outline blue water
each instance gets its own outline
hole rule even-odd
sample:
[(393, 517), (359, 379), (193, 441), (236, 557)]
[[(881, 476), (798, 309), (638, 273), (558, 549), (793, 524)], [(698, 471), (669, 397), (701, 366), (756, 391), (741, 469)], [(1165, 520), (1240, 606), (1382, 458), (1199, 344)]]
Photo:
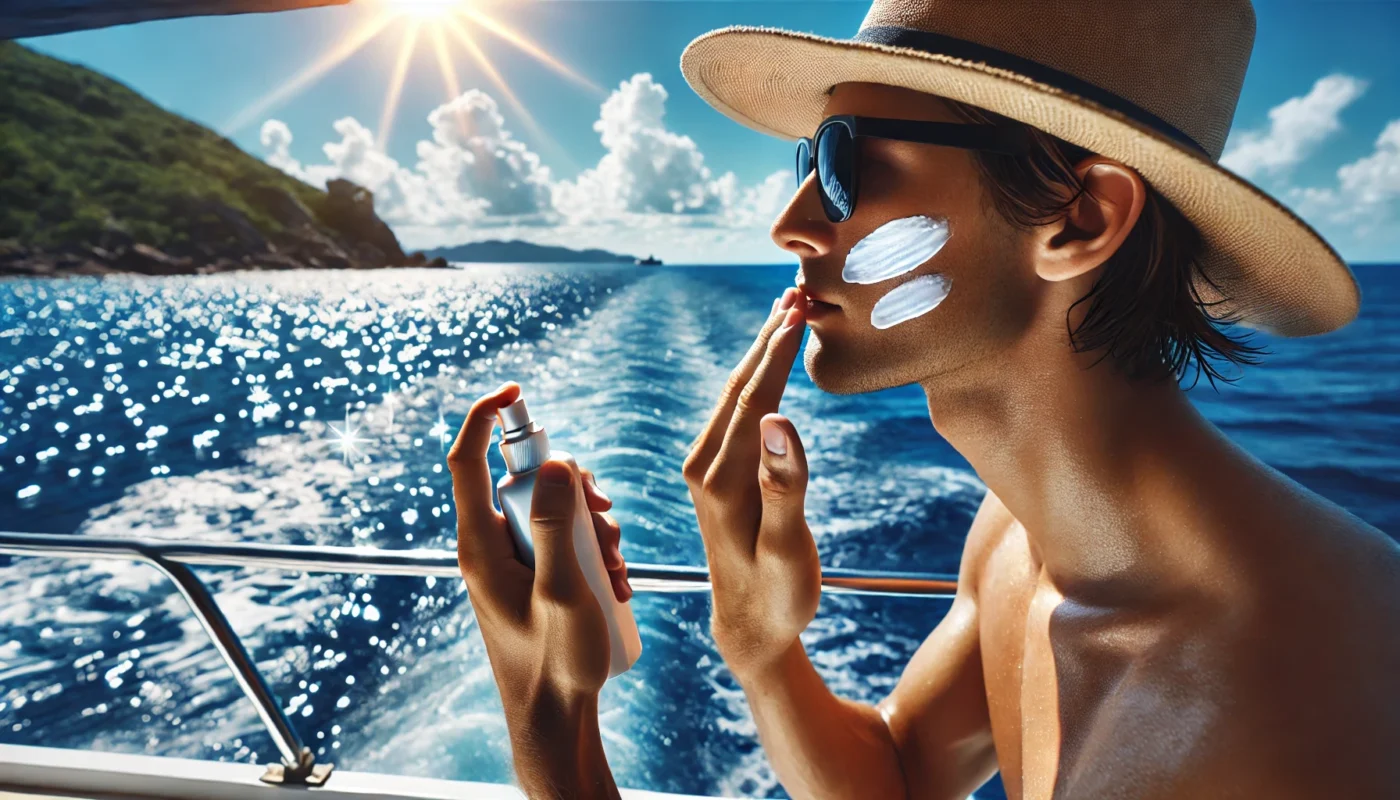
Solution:
[[(734, 366), (794, 268), (653, 268), (535, 265), (440, 271), (300, 273), (2, 283), (0, 291), (0, 528), (29, 531), (412, 548), (450, 548), (454, 520), (443, 456), (471, 400), (507, 379), (518, 380), (554, 443), (596, 471), (624, 530), (623, 553), (633, 563), (704, 564), (704, 557), (680, 464)], [(488, 662), (460, 581), (208, 569), (200, 570), (318, 757), (350, 769), (501, 782), (512, 781), (507, 736)], [(181, 599), (150, 568), (122, 563), (0, 558), (0, 741), (238, 761), (275, 761), (275, 748)], [(1261, 458), (1393, 536), (1400, 535), (1400, 268), (1361, 266), (1362, 318), (1336, 334), (1300, 340), (1262, 339), (1274, 353), (1233, 387), (1194, 389), (1191, 396), (1230, 436)], [(969, 467), (933, 430), (917, 386), (857, 397), (826, 395), (813, 387), (798, 361), (781, 407), (802, 433), (810, 464), (808, 515), (825, 566), (955, 572), (964, 533), (984, 489)], [(622, 786), (728, 796), (785, 797), (760, 749), (746, 703), (709, 642), (706, 594), (638, 594), (633, 602), (645, 649), (634, 669), (607, 684), (600, 699), (605, 749)], [(841, 696), (874, 703), (887, 693), (917, 646), (946, 611), (947, 601), (827, 596), (803, 641), (826, 682)], [(879, 464), (865, 458), (861, 439), (876, 426), (901, 447)], [(978, 797), (1002, 797), (995, 780)], [(494, 475), (505, 468), (492, 448)]]

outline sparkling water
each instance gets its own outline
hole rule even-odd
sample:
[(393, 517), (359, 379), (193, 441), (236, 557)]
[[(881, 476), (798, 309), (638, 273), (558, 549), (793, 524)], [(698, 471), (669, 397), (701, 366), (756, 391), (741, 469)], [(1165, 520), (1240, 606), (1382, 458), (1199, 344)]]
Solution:
[[(704, 565), (704, 554), (680, 463), (794, 267), (475, 266), (459, 271), (411, 270), (21, 281), (0, 284), (0, 528), (25, 531), (400, 548), (450, 548), (455, 520), (444, 456), (472, 400), (508, 379), (518, 381), (553, 442), (595, 472), (623, 529), (622, 552), (629, 562)], [(317, 758), (350, 769), (510, 783), (510, 746), (495, 683), (460, 580), (199, 569)], [(181, 597), (153, 570), (137, 564), (0, 557), (0, 741), (247, 762), (276, 761), (277, 751)], [(1198, 388), (1191, 395), (1232, 437), (1269, 462), (1395, 536), (1400, 525), (1400, 283), (1393, 268), (1358, 268), (1366, 295), (1362, 319), (1340, 333), (1312, 340), (1269, 341), (1275, 357), (1220, 394)], [(798, 360), (781, 406), (802, 435), (809, 461), (808, 516), (825, 566), (955, 573), (964, 535), (985, 487), (932, 428), (922, 392), (910, 386), (857, 397), (824, 394), (811, 385)], [(620, 786), (699, 794), (785, 797), (761, 750), (746, 702), (708, 639), (708, 594), (641, 594), (632, 600), (645, 648), (634, 669), (605, 685), (600, 701), (603, 742)], [(804, 642), (818, 671), (837, 694), (872, 704), (889, 692), (912, 653), (948, 609), (943, 600), (826, 596)], [(878, 464), (861, 457), (860, 440), (877, 424), (888, 447)], [(494, 447), (489, 456), (494, 478), (505, 470)], [(978, 797), (1001, 797), (995, 780)]]

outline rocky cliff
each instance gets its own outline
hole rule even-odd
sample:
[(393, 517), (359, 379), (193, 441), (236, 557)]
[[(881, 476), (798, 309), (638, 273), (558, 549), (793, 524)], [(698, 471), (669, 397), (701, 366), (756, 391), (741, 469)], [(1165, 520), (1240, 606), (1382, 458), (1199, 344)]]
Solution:
[(121, 84), (89, 70), (38, 54), (13, 43), (0, 42), (0, 274), (55, 275), (126, 271), (153, 274), (203, 273), (240, 269), (349, 268), (438, 265), (419, 252), (407, 257), (392, 231), (375, 213), (372, 193), (346, 180), (332, 180), (324, 190), (303, 183), (243, 152), (221, 135), (163, 110)]

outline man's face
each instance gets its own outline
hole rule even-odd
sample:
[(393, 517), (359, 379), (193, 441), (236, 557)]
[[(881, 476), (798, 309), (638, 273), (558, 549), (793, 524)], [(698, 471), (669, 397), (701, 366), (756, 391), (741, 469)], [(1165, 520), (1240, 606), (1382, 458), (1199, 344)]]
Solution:
[[(820, 204), (817, 173), (813, 171), (772, 226), (773, 241), (802, 259), (797, 281), (812, 296), (837, 305), (811, 314), (804, 363), (812, 381), (825, 391), (844, 394), (869, 392), (994, 363), (997, 354), (1022, 335), (1033, 314), (1036, 296), (1035, 272), (1029, 268), (1025, 234), (1002, 219), (989, 203), (970, 151), (948, 147), (863, 137), (857, 140), (858, 194), (853, 216), (841, 223), (829, 223)], [(876, 84), (848, 83), (835, 87), (824, 113), (962, 123), (937, 96)], [(877, 302), (911, 280), (920, 283), (898, 291), (877, 308)]]

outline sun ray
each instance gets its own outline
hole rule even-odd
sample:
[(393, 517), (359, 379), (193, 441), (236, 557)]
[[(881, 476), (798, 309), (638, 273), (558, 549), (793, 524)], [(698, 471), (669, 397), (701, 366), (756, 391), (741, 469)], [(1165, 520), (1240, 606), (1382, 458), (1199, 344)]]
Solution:
[(386, 151), (394, 115), (401, 95), (409, 64), (414, 53), (422, 24), (420, 19), (412, 19), (403, 40), (390, 82), (376, 140), (376, 146), (382, 152)]
[(461, 93), (460, 84), (457, 77), (455, 67), (452, 63), (441, 27), (433, 26), (430, 30), (434, 47), (443, 77), (449, 100), (456, 99)]
[(553, 143), (551, 138), (543, 131), (533, 117), (511, 90), (501, 75), (490, 62), (486, 55), (472, 38), (469, 32), (455, 19), (449, 18), (444, 20), (451, 31), (463, 44), (520, 116), (525, 124), (536, 136)]
[(395, 16), (385, 12), (368, 20), (314, 62), (288, 81), (240, 111), (224, 127), (224, 132), (231, 133), (254, 121), (268, 110), (293, 96), (352, 55), (378, 34)]
[(465, 9), (461, 12), (476, 23), (528, 53), (565, 77), (600, 95), (606, 93), (603, 88), (573, 70), (547, 53), (538, 46), (496, 19), (473, 9)]
[[(433, 26), (431, 30), (433, 44), (446, 87), (449, 103), (461, 95), (461, 89), (455, 66), (452, 62), (442, 30), (441, 26)], [(461, 115), (457, 115), (457, 123), (461, 134), (465, 138), (468, 133), (466, 121)]]
[(453, 34), (469, 52), (475, 60), (497, 86), (540, 146), (553, 152), (556, 159), (572, 170), (577, 170), (578, 166), (569, 152), (543, 129), (515, 95), (464, 26), (457, 20), (450, 16), (442, 20)]

